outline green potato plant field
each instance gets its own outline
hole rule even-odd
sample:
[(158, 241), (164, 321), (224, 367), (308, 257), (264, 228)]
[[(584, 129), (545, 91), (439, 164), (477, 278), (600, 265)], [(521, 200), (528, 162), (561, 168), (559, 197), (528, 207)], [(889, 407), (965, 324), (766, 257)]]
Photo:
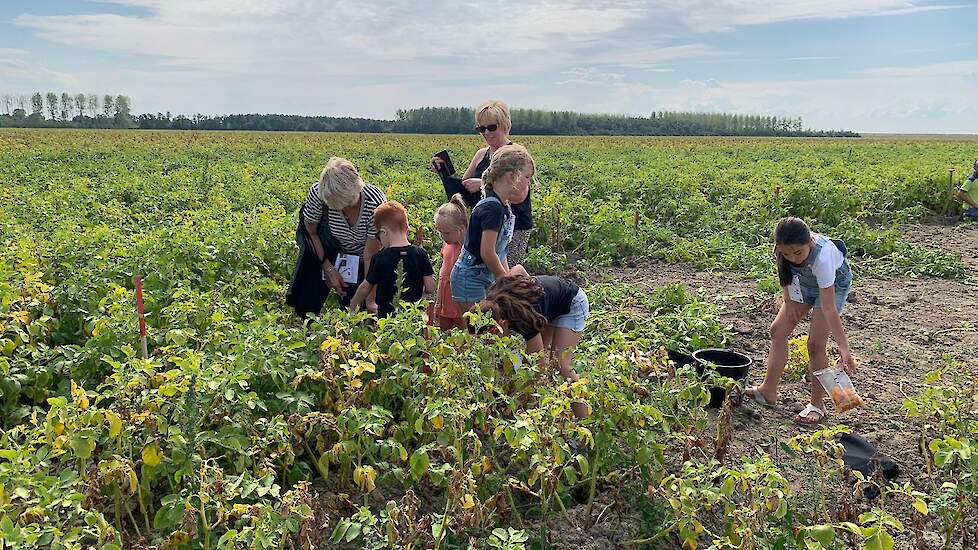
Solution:
[[(407, 206), (413, 233), (436, 260), (440, 244), (431, 216), (444, 197), (439, 180), (425, 168), (433, 152), (448, 147), (458, 167), (481, 145), (477, 137), (401, 135), (12, 130), (0, 136), (0, 548), (387, 548), (488, 549), (587, 548), (600, 534), (616, 548), (887, 549), (896, 547), (969, 548), (978, 541), (978, 421), (973, 370), (950, 355), (896, 407), (921, 430), (919, 450), (928, 472), (889, 484), (844, 469), (835, 436), (850, 429), (833, 425), (743, 452), (730, 453), (731, 439), (754, 437), (740, 429), (729, 400), (717, 413), (705, 409), (710, 385), (730, 383), (670, 364), (664, 350), (726, 346), (735, 337), (719, 302), (676, 281), (650, 290), (609, 277), (611, 270), (644, 258), (747, 276), (760, 300), (778, 293), (769, 235), (777, 219), (793, 214), (849, 244), (857, 280), (921, 277), (969, 282), (974, 275), (958, 254), (906, 240), (899, 228), (945, 211), (950, 167), (969, 168), (978, 144), (970, 141), (515, 137), (536, 156), (530, 269), (577, 276), (591, 297), (592, 315), (574, 359), (582, 380), (571, 383), (515, 353), (521, 341), (426, 328), (424, 306), (407, 306), (389, 320), (327, 307), (321, 316), (301, 323), (283, 301), (295, 259), (296, 212), (330, 156), (351, 158), (364, 178)], [(141, 358), (133, 278), (142, 275), (150, 354)], [(575, 398), (590, 403), (592, 417), (577, 421), (569, 408)]]

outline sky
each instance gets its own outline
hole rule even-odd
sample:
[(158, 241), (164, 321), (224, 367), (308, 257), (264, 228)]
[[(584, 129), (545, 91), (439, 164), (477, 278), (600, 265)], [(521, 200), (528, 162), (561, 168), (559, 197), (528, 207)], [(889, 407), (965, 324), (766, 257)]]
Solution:
[(359, 0), (346, 2), (295, 0), (1, 0), (0, 5), (0, 93), (62, 92), (129, 95), (133, 112), (167, 112), (187, 114), (274, 113), (393, 118), (397, 109), (424, 106), (475, 106), (485, 99), (498, 98), (515, 107), (649, 116), (652, 111), (673, 110), (802, 116), (805, 127), (895, 133), (978, 133), (978, 0), (651, 0), (643, 2), (518, 0), (485, 1)]

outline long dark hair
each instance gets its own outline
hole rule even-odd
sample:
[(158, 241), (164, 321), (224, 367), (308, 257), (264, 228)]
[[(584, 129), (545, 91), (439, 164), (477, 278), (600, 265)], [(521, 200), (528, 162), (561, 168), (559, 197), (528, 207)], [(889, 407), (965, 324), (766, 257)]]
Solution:
[(780, 285), (783, 287), (791, 284), (793, 278), (788, 260), (777, 249), (777, 245), (802, 245), (810, 243), (811, 239), (811, 233), (809, 228), (803, 220), (795, 217), (785, 217), (779, 221), (774, 231), (775, 251), (775, 258), (777, 266)]
[(501, 277), (488, 291), (486, 298), (475, 305), (482, 311), (491, 311), (494, 318), (507, 321), (511, 329), (522, 334), (542, 331), (547, 322), (546, 317), (539, 313), (534, 307), (540, 300), (544, 293), (543, 287), (532, 277), (521, 274)]

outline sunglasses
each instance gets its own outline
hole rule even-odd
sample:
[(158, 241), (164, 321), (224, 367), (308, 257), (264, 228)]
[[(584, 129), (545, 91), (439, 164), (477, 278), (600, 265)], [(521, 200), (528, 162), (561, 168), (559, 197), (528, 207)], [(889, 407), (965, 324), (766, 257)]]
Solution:
[(486, 126), (476, 126), (475, 131), (480, 134), (487, 132), (495, 132), (498, 128), (498, 124), (491, 124)]

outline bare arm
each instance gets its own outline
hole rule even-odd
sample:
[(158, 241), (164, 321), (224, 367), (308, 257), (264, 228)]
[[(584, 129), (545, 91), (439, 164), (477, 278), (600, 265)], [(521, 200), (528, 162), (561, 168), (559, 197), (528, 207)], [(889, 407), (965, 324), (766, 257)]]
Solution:
[(305, 220), (303, 223), (311, 244), (316, 255), (321, 261), (325, 259), (325, 252), (318, 235), (318, 223), (311, 223)]
[(340, 294), (345, 290), (346, 284), (334, 267), (326, 258), (324, 249), (318, 235), (318, 224), (303, 221), (311, 245), (315, 253), (317, 258), (321, 263), (320, 268), (326, 276), (326, 280), (327, 286), (333, 289)]
[(423, 280), (424, 289), (424, 293), (429, 295), (435, 292), (436, 287), (435, 282), (433, 276), (425, 276)]
[(471, 193), (477, 192), (482, 186), (482, 174), (476, 174), (476, 169), (487, 148), (482, 148), (477, 151), (465, 173), (462, 179), (463, 186)]
[[(382, 246), (379, 239), (368, 239), (365, 246), (364, 255), (364, 264), (365, 274), (368, 273), (373, 257), (381, 250)], [(376, 313), (376, 287), (373, 287), (368, 297), (368, 309)]]
[(376, 286), (371, 284), (364, 280), (358, 287), (356, 292), (350, 303), (350, 310), (354, 312), (358, 311), (368, 295), (369, 295), (375, 291)]
[(482, 235), (482, 240), (480, 244), (480, 254), (484, 263), (497, 279), (507, 274), (507, 268), (500, 260), (495, 251), (495, 244), (498, 232), (494, 230), (483, 230)]
[(379, 239), (367, 239), (364, 251), (364, 265), (365, 273), (368, 272), (373, 258), (381, 248), (381, 244)]
[(470, 163), (463, 175), (463, 180), (466, 179), (475, 177), (481, 179), (481, 174), (475, 174), (475, 171), (479, 163), (484, 156), (487, 148), (480, 148), (475, 154), (470, 162)]
[(856, 365), (851, 352), (843, 324), (835, 303), (835, 289), (832, 285), (831, 287), (820, 289), (820, 298), (822, 314), (828, 325), (834, 339), (838, 346), (843, 366), (848, 373), (854, 372)]
[(978, 203), (971, 199), (969, 195), (962, 190), (958, 190), (956, 196), (960, 200), (966, 203), (970, 206), (974, 208), (978, 208)]
[[(527, 354), (532, 354), (542, 352), (544, 348), (543, 340), (541, 335), (538, 334), (526, 342), (526, 350)], [(547, 354), (541, 353), (539, 360), (539, 364), (544, 370), (547, 366)]]

